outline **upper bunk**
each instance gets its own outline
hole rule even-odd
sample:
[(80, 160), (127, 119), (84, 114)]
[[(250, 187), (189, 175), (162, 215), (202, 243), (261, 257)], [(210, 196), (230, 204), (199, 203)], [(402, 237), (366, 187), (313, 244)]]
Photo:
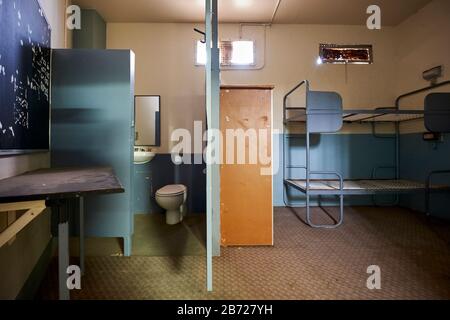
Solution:
[[(450, 84), (450, 80), (408, 93), (397, 98), (395, 107), (389, 107), (373, 109), (344, 109), (341, 96), (337, 93), (333, 92), (313, 91), (309, 89), (309, 82), (304, 80), (288, 93), (284, 98), (283, 109), (284, 125), (303, 123), (308, 122), (309, 132), (314, 133), (322, 133), (337, 132), (341, 130), (343, 123), (376, 123), (380, 122), (389, 123), (399, 123), (414, 120), (422, 119), (427, 129), (432, 132), (450, 132), (450, 92), (434, 92), (427, 95), (423, 106), (419, 107), (404, 109), (400, 107), (400, 103), (403, 98)], [(301, 87), (305, 87), (306, 91), (306, 107), (292, 107), (287, 104), (289, 96)]]

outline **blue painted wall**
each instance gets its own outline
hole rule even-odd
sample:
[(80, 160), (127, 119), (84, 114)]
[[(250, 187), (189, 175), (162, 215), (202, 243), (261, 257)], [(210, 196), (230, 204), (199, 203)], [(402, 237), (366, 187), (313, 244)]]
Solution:
[[(423, 140), (422, 133), (415, 134), (406, 134), (401, 136), (400, 144), (401, 174), (402, 178), (420, 181), (426, 181), (429, 172), (435, 170), (450, 170), (450, 135), (444, 135), (444, 142), (428, 142)], [(431, 207), (431, 215), (443, 218), (450, 219), (450, 199), (449, 194), (437, 194), (432, 196)], [(412, 196), (401, 196), (401, 205), (423, 212), (425, 209), (425, 200), (424, 195), (416, 195)], [(450, 174), (437, 177), (433, 181), (439, 183), (450, 184)]]
[(131, 246), (130, 239), (133, 229), (132, 205), (133, 183), (132, 165), (133, 161), (134, 133), (133, 121), (134, 117), (134, 54), (128, 50), (93, 50), (76, 49), (72, 50), (53, 50), (52, 87), (52, 102), (51, 163), (52, 167), (73, 166), (112, 166), (125, 190), (123, 194), (87, 197), (85, 204), (86, 235), (97, 237), (121, 237), (125, 239), (125, 254), (129, 254)]
[[(360, 179), (371, 178), (373, 168), (381, 166), (393, 166), (395, 162), (395, 143), (393, 139), (383, 139), (377, 138), (370, 134), (325, 134), (312, 136), (311, 156), (312, 170), (323, 170), (338, 171), (347, 179)], [(425, 182), (429, 172), (435, 170), (450, 170), (450, 136), (445, 134), (443, 142), (427, 142), (422, 139), (422, 133), (400, 135), (400, 169), (401, 178)], [(286, 159), (292, 159), (291, 163), (295, 165), (305, 165), (305, 135), (298, 134), (289, 140), (291, 145), (286, 152)], [(432, 215), (444, 218), (450, 219), (450, 200), (447, 194), (432, 195), (431, 210)], [(282, 166), (279, 171), (274, 177), (273, 185), (274, 191), (274, 206), (284, 206), (283, 197), (284, 188)], [(412, 196), (401, 196), (401, 205), (415, 210), (425, 212), (425, 200), (424, 193)], [(346, 205), (373, 205), (375, 200), (372, 196), (366, 197), (358, 196), (356, 197), (346, 197)], [(289, 199), (300, 206), (305, 206), (303, 194), (290, 187), (287, 194)], [(274, 153), (281, 165), (283, 135), (274, 136), (279, 145)], [(394, 169), (383, 169), (378, 172), (378, 178), (394, 178)], [(393, 198), (389, 196), (377, 196), (375, 199), (378, 204), (392, 203)], [(304, 170), (298, 169), (290, 169), (295, 178), (304, 178)], [(336, 205), (337, 201), (333, 198), (323, 198), (322, 205)], [(439, 183), (450, 183), (450, 174), (433, 180)], [(319, 201), (315, 199), (312, 204), (317, 205)]]
[[(395, 145), (393, 139), (379, 139), (370, 134), (324, 134), (312, 136), (312, 170), (326, 170), (339, 171), (348, 179), (360, 179), (371, 178), (373, 168), (381, 166), (393, 166), (395, 162)], [(158, 154), (151, 163), (144, 165), (135, 165), (135, 182), (134, 213), (159, 213), (163, 212), (157, 205), (154, 199), (154, 195), (157, 189), (174, 182), (185, 184), (189, 188), (188, 205), (189, 212), (196, 213), (205, 212), (206, 194), (206, 187), (204, 171), (206, 165), (188, 165), (176, 166), (172, 163), (170, 154)], [(400, 150), (401, 162), (401, 178), (424, 181), (430, 170), (450, 169), (450, 139), (447, 134), (443, 143), (432, 143), (423, 141), (422, 134), (407, 134), (401, 136)], [(279, 162), (280, 170), (274, 175), (273, 182), (274, 206), (284, 206), (283, 197), (283, 178), (281, 162), (283, 135), (274, 135), (274, 158), (274, 163)], [(290, 139), (290, 147), (286, 154), (291, 160), (294, 165), (305, 165), (305, 136), (300, 134)], [(434, 195), (432, 205), (432, 213), (437, 216), (450, 218), (448, 195)], [(424, 210), (424, 195), (416, 195), (411, 197), (401, 196), (401, 205), (420, 211)], [(355, 196), (346, 198), (346, 205), (375, 205), (372, 197)], [(304, 205), (304, 198), (301, 193), (291, 188), (287, 190), (289, 199), (300, 205)], [(378, 178), (394, 178), (394, 169), (387, 169), (378, 171)], [(380, 204), (392, 202), (393, 198), (389, 196), (378, 196), (375, 200)], [(322, 199), (322, 205), (337, 205), (335, 198)], [(304, 177), (304, 171), (299, 169), (293, 169), (292, 173), (299, 178)], [(449, 175), (447, 179), (435, 181), (445, 182), (449, 180)]]
[[(312, 170), (326, 170), (339, 172), (347, 179), (366, 179), (371, 178), (372, 171), (375, 167), (382, 166), (393, 166), (395, 163), (395, 140), (377, 138), (370, 134), (324, 134), (320, 135), (313, 135), (311, 142), (311, 156)], [(274, 136), (275, 141), (274, 146), (278, 145), (278, 152), (274, 149), (274, 156), (278, 158), (280, 166), (278, 173), (274, 176), (273, 185), (275, 206), (284, 206), (283, 197), (283, 189), (282, 152), (282, 146), (284, 135), (280, 135)], [(293, 165), (305, 165), (306, 161), (305, 156), (305, 135), (298, 134), (289, 139), (289, 146), (286, 152), (286, 159)], [(346, 197), (346, 203), (354, 205), (373, 205), (372, 197), (359, 197)], [(304, 205), (304, 195), (292, 188), (288, 188), (288, 196), (290, 200), (300, 205)], [(394, 170), (380, 170), (378, 178), (394, 178)], [(305, 171), (300, 169), (291, 169), (291, 177), (300, 178), (305, 178)], [(335, 198), (323, 199), (322, 204), (336, 204)], [(379, 202), (385, 202), (391, 199), (387, 197), (378, 197)], [(316, 176), (313, 178), (321, 178)]]
[(170, 184), (184, 184), (188, 189), (187, 208), (189, 213), (206, 213), (206, 176), (204, 171), (206, 167), (204, 163), (200, 165), (190, 164), (174, 165), (169, 154), (158, 154), (150, 163), (141, 165), (134, 165), (134, 213), (139, 214), (144, 214), (163, 213), (163, 211), (157, 204), (155, 200), (155, 194), (158, 189)]
[(81, 12), (81, 30), (73, 30), (73, 48), (78, 49), (106, 49), (106, 42), (107, 26), (104, 20), (96, 10), (90, 9), (83, 9)]

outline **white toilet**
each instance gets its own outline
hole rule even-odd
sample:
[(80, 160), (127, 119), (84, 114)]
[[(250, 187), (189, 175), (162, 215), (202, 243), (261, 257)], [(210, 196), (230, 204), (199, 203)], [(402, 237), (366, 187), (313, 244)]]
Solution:
[(166, 210), (166, 223), (170, 225), (174, 225), (182, 222), (183, 218), (186, 214), (185, 204), (187, 197), (187, 187), (183, 185), (178, 184), (176, 185), (168, 185), (160, 189), (156, 192), (155, 199), (159, 206)]

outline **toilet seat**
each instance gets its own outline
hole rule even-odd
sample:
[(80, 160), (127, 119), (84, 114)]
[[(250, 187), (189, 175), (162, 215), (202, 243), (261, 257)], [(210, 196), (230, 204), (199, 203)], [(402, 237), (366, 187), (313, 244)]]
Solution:
[(156, 195), (160, 197), (167, 197), (176, 196), (184, 194), (187, 190), (186, 186), (182, 185), (168, 185), (160, 189), (156, 192)]

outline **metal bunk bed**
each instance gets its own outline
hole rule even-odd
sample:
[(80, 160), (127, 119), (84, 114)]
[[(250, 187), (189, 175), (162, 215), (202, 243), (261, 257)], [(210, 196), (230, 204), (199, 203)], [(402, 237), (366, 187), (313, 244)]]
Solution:
[[(441, 133), (450, 133), (450, 93), (431, 93), (426, 97), (424, 107), (420, 109), (400, 109), (400, 102), (405, 98), (450, 84), (450, 80), (440, 83), (405, 94), (397, 98), (395, 107), (381, 108), (370, 110), (344, 110), (342, 106), (342, 99), (338, 93), (330, 92), (311, 91), (308, 80), (303, 80), (285, 95), (283, 102), (283, 119), (285, 128), (292, 125), (301, 125), (305, 127), (306, 145), (306, 165), (302, 166), (286, 163), (286, 142), (293, 136), (289, 135), (283, 135), (283, 179), (285, 187), (283, 194), (283, 199), (286, 206), (293, 208), (297, 207), (287, 199), (287, 188), (293, 188), (303, 193), (306, 199), (306, 221), (313, 228), (335, 228), (341, 225), (344, 219), (344, 196), (373, 195), (393, 195), (397, 197), (395, 204), (398, 204), (398, 195), (403, 194), (426, 193), (426, 211), (429, 215), (430, 201), (431, 192), (450, 192), (450, 186), (432, 184), (432, 177), (439, 175), (450, 174), (450, 170), (436, 171), (430, 172), (426, 181), (422, 182), (405, 180), (400, 179), (400, 156), (399, 151), (400, 123), (413, 120), (423, 119), (426, 127), (430, 132)], [(377, 137), (376, 124), (381, 123), (393, 123), (395, 128), (395, 135), (390, 137), (395, 139), (395, 167), (380, 167), (373, 170), (372, 179), (362, 180), (345, 180), (341, 173), (333, 171), (311, 171), (311, 134), (336, 133), (340, 131), (344, 123), (358, 123), (371, 125), (373, 134)], [(311, 196), (335, 196), (339, 198), (339, 217), (334, 225), (318, 225), (313, 223), (311, 217)], [(306, 96), (305, 107), (288, 107), (288, 98), (301, 87), (305, 88)], [(375, 179), (377, 169), (395, 169), (395, 179)], [(290, 169), (301, 169), (305, 171), (305, 178), (298, 179), (290, 177)], [(319, 205), (326, 213), (326, 209)]]

